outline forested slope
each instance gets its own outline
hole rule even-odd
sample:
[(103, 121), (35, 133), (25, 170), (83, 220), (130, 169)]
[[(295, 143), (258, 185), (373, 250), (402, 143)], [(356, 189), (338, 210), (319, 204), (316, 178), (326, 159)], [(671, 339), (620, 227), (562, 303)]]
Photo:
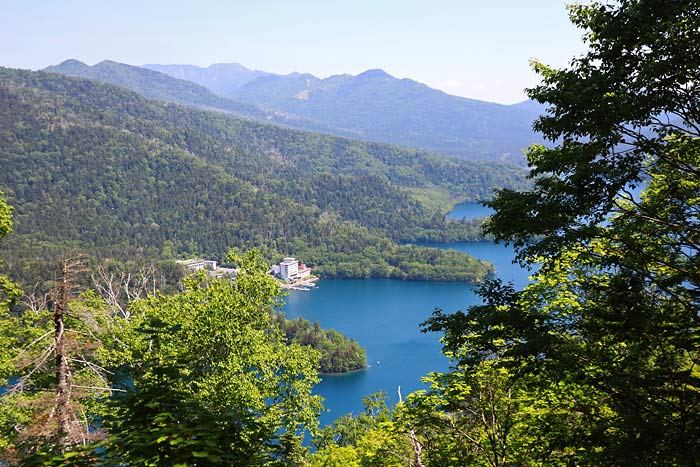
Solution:
[(504, 105), (451, 95), (410, 79), (399, 79), (379, 69), (368, 70), (355, 76), (348, 74), (338, 74), (322, 79), (308, 73), (294, 73), (279, 75), (250, 70), (238, 64), (218, 64), (207, 68), (201, 68), (189, 65), (145, 65), (145, 67), (202, 85), (217, 94), (266, 109), (318, 122), (329, 128), (331, 133), (370, 140), (421, 148), (470, 160), (507, 160), (520, 163), (524, 162), (523, 151), (528, 145), (542, 140), (532, 129), (532, 123), (544, 108), (531, 103)]
[(0, 183), (15, 209), (16, 234), (8, 239), (13, 260), (44, 257), (73, 246), (100, 256), (135, 256), (170, 257), (199, 254), (221, 258), (229, 248), (260, 248), (270, 258), (293, 253), (316, 267), (321, 274), (413, 278), (476, 280), (490, 270), (487, 265), (460, 254), (401, 245), (395, 242), (426, 240), (460, 240), (474, 234), (473, 225), (445, 220), (438, 211), (427, 208), (410, 194), (414, 189), (455, 200), (484, 196), (497, 186), (521, 185), (519, 169), (491, 164), (470, 164), (411, 150), (296, 131), (150, 101), (123, 89), (87, 80), (44, 73), (1, 69), (0, 74), (0, 140), (2, 167)]
[(179, 104), (195, 108), (215, 111), (239, 117), (278, 124), (311, 131), (318, 131), (346, 136), (355, 136), (354, 132), (340, 132), (320, 123), (287, 112), (264, 110), (253, 104), (235, 100), (212, 92), (205, 87), (190, 81), (173, 77), (153, 70), (106, 60), (91, 66), (74, 59), (69, 59), (57, 65), (47, 67), (43, 71), (62, 74), (67, 76), (80, 77), (116, 85), (136, 92), (145, 97), (165, 102)]

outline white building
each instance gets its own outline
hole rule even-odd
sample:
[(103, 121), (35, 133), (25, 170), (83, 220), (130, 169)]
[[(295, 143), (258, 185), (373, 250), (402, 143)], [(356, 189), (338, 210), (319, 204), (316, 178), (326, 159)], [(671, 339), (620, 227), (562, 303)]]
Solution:
[(209, 260), (198, 258), (193, 259), (185, 260), (178, 260), (177, 263), (181, 264), (186, 267), (190, 271), (197, 271), (205, 269), (214, 271), (217, 270), (217, 262), (213, 260)]
[(311, 268), (308, 267), (304, 264), (300, 264), (298, 268), (297, 278), (302, 279), (307, 277), (310, 276), (311, 272)]
[(290, 282), (295, 279), (298, 275), (299, 263), (295, 258), (291, 257), (287, 257), (279, 264), (280, 268), (280, 277), (287, 282)]

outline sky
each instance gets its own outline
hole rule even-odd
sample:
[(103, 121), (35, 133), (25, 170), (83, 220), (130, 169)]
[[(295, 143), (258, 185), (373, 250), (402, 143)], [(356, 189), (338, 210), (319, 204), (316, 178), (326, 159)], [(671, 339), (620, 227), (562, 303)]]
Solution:
[(454, 95), (507, 104), (525, 100), (524, 88), (538, 83), (537, 75), (530, 70), (529, 61), (535, 59), (552, 66), (561, 67), (585, 50), (580, 31), (570, 24), (564, 2), (559, 0), (372, 0), (204, 0), (194, 1), (172, 0), (0, 0), (0, 66), (37, 70), (73, 57), (90, 65), (106, 59), (136, 65), (151, 63), (207, 66), (214, 63), (239, 63), (247, 67), (275, 73), (306, 72), (322, 77), (343, 73), (357, 74), (368, 69), (380, 68), (399, 78), (410, 78)]

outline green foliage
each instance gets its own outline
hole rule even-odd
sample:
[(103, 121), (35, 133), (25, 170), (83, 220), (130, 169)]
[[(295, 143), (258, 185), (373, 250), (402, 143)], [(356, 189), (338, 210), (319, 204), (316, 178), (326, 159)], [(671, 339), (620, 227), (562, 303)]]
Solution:
[(0, 238), (4, 237), (12, 231), (12, 207), (7, 204), (2, 192), (0, 192)]
[(327, 447), (333, 444), (340, 446), (350, 446), (356, 444), (360, 437), (369, 431), (380, 427), (381, 423), (390, 421), (390, 411), (386, 403), (387, 395), (385, 392), (382, 391), (363, 397), (362, 401), (365, 409), (365, 411), (356, 416), (349, 414), (340, 417), (331, 425), (324, 427), (314, 441), (314, 446), (319, 450)]
[(141, 465), (284, 465), (282, 457), (298, 451), (293, 440), (305, 429), (313, 429), (320, 406), (319, 397), (310, 395), (311, 387), (318, 380), (316, 373), (318, 354), (296, 344), (288, 344), (282, 335), (271, 327), (268, 309), (278, 304), (279, 285), (267, 274), (266, 262), (255, 252), (233, 260), (242, 268), (235, 282), (220, 280), (205, 281), (203, 276), (187, 277), (185, 291), (176, 295), (155, 297), (133, 304), (131, 317), (104, 349), (104, 357), (114, 371), (114, 382), (127, 391), (110, 399), (112, 410), (105, 415), (102, 425), (112, 433), (105, 448), (106, 465), (136, 464)]
[(307, 458), (309, 465), (315, 467), (338, 467), (345, 466), (368, 467), (397, 467), (401, 465), (405, 465), (407, 444), (405, 439), (394, 431), (390, 412), (386, 404), (387, 393), (379, 392), (362, 398), (366, 410), (356, 416), (349, 414), (338, 418), (332, 425), (324, 427), (314, 441), (314, 445), (317, 450)]
[(697, 5), (691, 1), (627, 1), (571, 6), (570, 15), (573, 23), (586, 31), (589, 52), (572, 60), (570, 67), (558, 70), (537, 62), (532, 65), (543, 80), (540, 85), (528, 91), (531, 98), (549, 106), (547, 111), (534, 125), (548, 140), (561, 143), (554, 147), (532, 146), (528, 152), (531, 179), (535, 181), (533, 190), (522, 192), (503, 191), (490, 205), (498, 210), (492, 218), (490, 231), (499, 239), (512, 241), (523, 248), (521, 257), (556, 256), (561, 247), (583, 242), (596, 234), (595, 227), (616, 210), (616, 197), (631, 187), (640, 186), (645, 177), (645, 166), (649, 158), (668, 158), (667, 137), (676, 134), (698, 137), (697, 120), (698, 89), (694, 84), (698, 74), (698, 56)]
[(0, 416), (0, 464), (34, 466), (75, 465), (239, 465), (300, 465), (306, 451), (301, 445), (303, 430), (314, 430), (321, 405), (319, 397), (310, 395), (312, 385), (317, 381), (318, 352), (288, 341), (268, 318), (273, 307), (279, 306), (279, 286), (267, 273), (267, 263), (253, 251), (241, 257), (231, 256), (226, 260), (242, 268), (235, 282), (206, 279), (203, 275), (186, 277), (186, 291), (172, 295), (154, 295), (129, 304), (127, 314), (110, 308), (92, 292), (85, 292), (80, 301), (71, 302), (64, 317), (66, 358), (70, 364), (70, 407), (73, 414), (67, 443), (61, 442), (56, 420), (55, 324), (54, 311), (41, 307), (16, 314), (7, 312), (0, 316), (1, 383), (13, 383), (0, 399), (3, 409)]
[[(424, 379), (431, 384), (430, 390), (413, 393), (393, 413), (394, 429), (400, 433), (413, 432), (415, 437), (414, 444), (420, 444), (423, 463), (430, 466), (463, 466), (507, 467), (512, 465), (549, 466), (568, 466), (580, 461), (582, 452), (570, 447), (567, 443), (587, 434), (585, 423), (598, 402), (597, 393), (588, 393), (579, 387), (560, 382), (548, 383), (531, 374), (525, 375), (514, 369), (505, 369), (498, 360), (480, 362), (477, 366), (460, 365), (448, 373), (435, 373)], [(596, 446), (587, 446), (593, 451)]]
[(454, 252), (424, 252), (397, 243), (473, 239), (478, 227), (467, 222), (446, 221), (439, 210), (426, 208), (412, 197), (408, 189), (426, 187), (446, 193), (454, 200), (483, 198), (496, 186), (521, 186), (520, 170), (492, 163), (466, 163), (417, 151), (302, 132), (151, 102), (121, 88), (54, 74), (1, 69), (0, 91), (3, 125), (0, 134), (0, 156), (4, 169), (0, 175), (0, 185), (7, 186), (9, 198), (15, 206), (16, 232), (7, 244), (8, 267), (27, 276), (42, 267), (34, 264), (35, 258), (57, 258), (66, 248), (79, 248), (99, 258), (138, 259), (206, 255), (220, 260), (230, 248), (259, 248), (268, 259), (291, 254), (307, 258), (307, 262), (330, 277), (389, 277), (415, 279), (479, 280), (489, 268)]
[[(538, 111), (524, 106), (507, 106), (453, 96), (408, 79), (397, 79), (380, 70), (369, 70), (357, 76), (337, 75), (322, 79), (309, 74), (281, 75), (264, 75), (238, 85), (221, 86), (226, 78), (220, 75), (213, 81), (211, 75), (219, 69), (200, 69), (199, 75), (187, 77), (219, 94), (283, 113), (302, 117), (299, 122), (289, 121), (289, 125), (310, 129), (307, 122), (320, 122), (328, 128), (323, 132), (420, 148), (465, 159), (507, 160), (520, 163), (523, 149), (532, 143), (540, 140), (530, 127)], [(161, 71), (180, 77), (192, 68), (185, 66), (156, 67)]]
[[(554, 148), (532, 147), (528, 154), (535, 188), (525, 193), (502, 191), (490, 205), (498, 210), (487, 228), (496, 238), (516, 243), (521, 262), (540, 266), (534, 282), (521, 291), (495, 281), (481, 288), (485, 304), (449, 316), (438, 311), (426, 324), (427, 329), (443, 331), (446, 352), (454, 359), (456, 369), (450, 378), (470, 383), (487, 366), (508, 376), (501, 382), (539, 398), (530, 406), (550, 411), (546, 419), (526, 419), (521, 423), (538, 434), (540, 446), (550, 449), (550, 464), (583, 465), (695, 466), (700, 453), (700, 334), (698, 330), (700, 275), (700, 227), (698, 219), (700, 183), (699, 78), (700, 11), (696, 2), (627, 0), (571, 6), (572, 22), (586, 29), (590, 51), (562, 71), (535, 64), (544, 82), (530, 91), (530, 96), (552, 106), (535, 126), (558, 145)], [(537, 451), (520, 451), (524, 445), (517, 438), (509, 447), (513, 453), (526, 453), (526, 458), (511, 457), (510, 463), (538, 465)], [(440, 388), (451, 404), (459, 394), (469, 394), (474, 384), (451, 396), (443, 383)], [(631, 190), (642, 186), (641, 196)]]
[(304, 346), (308, 346), (320, 352), (319, 369), (321, 373), (342, 373), (362, 369), (367, 366), (366, 351), (353, 339), (349, 339), (334, 329), (321, 329), (318, 322), (313, 323), (302, 318), (298, 318), (291, 320), (286, 319), (283, 313), (277, 311), (271, 315), (272, 324), (280, 329), (289, 343), (294, 343)]
[[(0, 274), (0, 314), (6, 313), (10, 305), (16, 301), (21, 294), (21, 291), (15, 283), (9, 279), (8, 275)], [(2, 192), (0, 190), (0, 240), (12, 232), (12, 207), (7, 204)]]

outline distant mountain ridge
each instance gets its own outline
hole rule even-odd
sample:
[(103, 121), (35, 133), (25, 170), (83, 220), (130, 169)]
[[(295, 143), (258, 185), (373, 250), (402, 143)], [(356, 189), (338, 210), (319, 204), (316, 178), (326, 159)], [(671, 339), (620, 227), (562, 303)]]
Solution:
[(241, 116), (264, 118), (264, 113), (253, 105), (235, 102), (212, 93), (205, 87), (188, 81), (176, 79), (161, 73), (138, 67), (107, 60), (100, 62), (93, 66), (89, 66), (77, 60), (69, 59), (58, 65), (48, 67), (43, 71), (59, 73), (68, 76), (88, 78), (121, 86), (134, 91), (148, 98), (198, 107), (214, 109), (235, 114)]
[(203, 68), (191, 65), (165, 65), (151, 64), (143, 65), (144, 68), (164, 73), (176, 78), (193, 82), (201, 85), (216, 93), (224, 96), (233, 92), (233, 90), (259, 77), (271, 75), (271, 73), (257, 70), (251, 70), (237, 63), (228, 63), (226, 64), (213, 64), (206, 68)]
[[(504, 105), (450, 95), (410, 79), (397, 79), (381, 69), (368, 70), (355, 76), (342, 74), (322, 79), (307, 73), (294, 73), (282, 75), (250, 70), (239, 64), (217, 64), (205, 69), (188, 65), (145, 65), (151, 69), (189, 79), (227, 97), (267, 109), (300, 116), (333, 128), (338, 134), (351, 135), (365, 139), (420, 148), (466, 159), (481, 159), (523, 161), (522, 150), (532, 143), (541, 143), (542, 139), (532, 131), (532, 122), (544, 110), (541, 105), (528, 100), (514, 105)], [(221, 71), (227, 69), (230, 73), (222, 77)]]
[(470, 160), (495, 160), (519, 163), (525, 161), (521, 151), (533, 143), (541, 143), (542, 139), (532, 131), (532, 123), (543, 110), (542, 105), (529, 101), (513, 105), (503, 105), (450, 95), (409, 79), (397, 79), (381, 69), (368, 70), (357, 75), (341, 74), (322, 79), (307, 73), (293, 73), (281, 75), (250, 69), (235, 63), (214, 65), (204, 68), (191, 65), (162, 65), (152, 64), (139, 67), (106, 60), (93, 66), (74, 60), (67, 60), (59, 65), (48, 67), (45, 71), (97, 80), (118, 85), (137, 92), (145, 97), (287, 126), (299, 129), (417, 148)]
[[(69, 59), (57, 65), (47, 67), (42, 71), (62, 74), (66, 76), (86, 78), (120, 86), (138, 93), (147, 98), (208, 110), (212, 110), (254, 120), (279, 124), (306, 130), (339, 134), (332, 129), (321, 124), (279, 111), (265, 111), (253, 104), (238, 101), (212, 92), (205, 86), (150, 69), (106, 60), (91, 66), (74, 59)], [(343, 134), (340, 136), (353, 136)]]

